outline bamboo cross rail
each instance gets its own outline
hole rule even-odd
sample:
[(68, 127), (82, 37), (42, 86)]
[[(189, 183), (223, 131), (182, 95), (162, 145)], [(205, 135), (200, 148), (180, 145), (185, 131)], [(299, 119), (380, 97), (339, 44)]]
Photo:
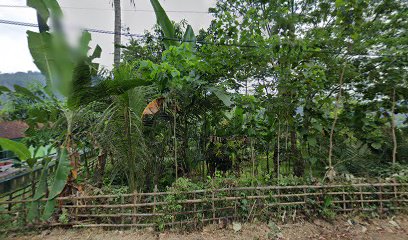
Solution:
[[(58, 208), (67, 212), (69, 221), (68, 225), (74, 227), (138, 228), (149, 227), (183, 227), (190, 226), (196, 228), (203, 224), (233, 221), (251, 221), (254, 217), (263, 216), (269, 217), (277, 213), (283, 213), (287, 216), (296, 216), (297, 212), (309, 209), (319, 213), (321, 208), (329, 208), (335, 212), (366, 211), (373, 211), (377, 210), (381, 213), (388, 211), (394, 211), (408, 209), (408, 183), (388, 182), (349, 184), (280, 186), (242, 187), (214, 189), (204, 189), (192, 191), (174, 192), (158, 192), (156, 186), (151, 193), (134, 192), (129, 194), (61, 197), (57, 198), (59, 203)], [(26, 192), (24, 191), (22, 199), (0, 202), (0, 217), (5, 216), (11, 217), (9, 221), (14, 221), (18, 218), (23, 218), (21, 222), (27, 222), (27, 212), (32, 200), (24, 199)], [(40, 202), (44, 203), (48, 199), (41, 199)], [(327, 207), (326, 201), (330, 203)]]

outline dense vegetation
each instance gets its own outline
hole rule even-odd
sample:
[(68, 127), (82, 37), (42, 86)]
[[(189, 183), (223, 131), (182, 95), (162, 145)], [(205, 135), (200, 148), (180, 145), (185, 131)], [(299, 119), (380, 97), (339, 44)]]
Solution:
[[(203, 29), (196, 35), (185, 21), (178, 23), (171, 22), (157, 1), (151, 0), (157, 14), (158, 26), (142, 38), (132, 39), (123, 51), (121, 64), (111, 71), (99, 70), (93, 60), (101, 55), (99, 46), (88, 56), (90, 33), (84, 33), (78, 47), (70, 47), (57, 29), (50, 29), (46, 24), (48, 17), (57, 22), (61, 14), (59, 7), (44, 1), (46, 15), (38, 5), (40, 32), (28, 32), (29, 47), (36, 64), (46, 78), (46, 85), (12, 90), (2, 87), (0, 89), (15, 105), (2, 112), (4, 120), (22, 119), (30, 125), (26, 143), (35, 147), (51, 144), (59, 148), (61, 171), (68, 169), (65, 176), (56, 174), (51, 199), (64, 190), (66, 195), (77, 190), (79, 185), (89, 184), (98, 187), (125, 186), (128, 191), (151, 191), (156, 184), (161, 189), (168, 187), (178, 178), (188, 178), (197, 183), (204, 182), (213, 177), (227, 177), (248, 184), (281, 184), (287, 181), (333, 181), (338, 176), (373, 177), (389, 176), (403, 171), (408, 163), (408, 83), (407, 79), (408, 45), (408, 3), (396, 0), (379, 1), (329, 0), (304, 1), (220, 0), (210, 11), (214, 18), (208, 29)], [(92, 170), (79, 154), (94, 148), (98, 153), (96, 167)], [(51, 60), (51, 66), (45, 64), (47, 59)], [(64, 187), (67, 178), (69, 187)]]

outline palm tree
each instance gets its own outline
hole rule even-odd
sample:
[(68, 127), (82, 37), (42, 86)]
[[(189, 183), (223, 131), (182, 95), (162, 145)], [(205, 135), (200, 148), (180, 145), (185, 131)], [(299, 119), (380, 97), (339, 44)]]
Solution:
[(113, 2), (115, 18), (114, 21), (114, 63), (115, 67), (118, 67), (120, 63), (120, 59), (121, 51), (120, 53), (121, 35), (121, 1), (119, 0), (114, 0)]

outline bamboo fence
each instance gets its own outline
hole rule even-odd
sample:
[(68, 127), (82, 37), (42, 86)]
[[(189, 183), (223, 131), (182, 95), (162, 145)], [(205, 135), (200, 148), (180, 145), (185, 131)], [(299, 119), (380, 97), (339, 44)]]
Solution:
[[(283, 220), (284, 216), (295, 218), (297, 213), (321, 215), (323, 211), (341, 212), (364, 211), (377, 211), (381, 213), (408, 209), (408, 183), (387, 182), (389, 183), (317, 185), (242, 187), (176, 192), (158, 192), (156, 186), (154, 191), (149, 193), (134, 193), (118, 195), (107, 195), (59, 197), (55, 217), (46, 226), (64, 225), (74, 227), (136, 228), (151, 227), (157, 228), (176, 227), (183, 227), (196, 228), (209, 223), (220, 223), (224, 224), (230, 221), (239, 221), (244, 222), (259, 218), (269, 219), (274, 218), (279, 218)], [(18, 200), (4, 201), (0, 202), (0, 219), (9, 219), (8, 221), (21, 221), (28, 226), (26, 217), (32, 200), (22, 198)], [(59, 219), (63, 214), (66, 220), (62, 223)]]

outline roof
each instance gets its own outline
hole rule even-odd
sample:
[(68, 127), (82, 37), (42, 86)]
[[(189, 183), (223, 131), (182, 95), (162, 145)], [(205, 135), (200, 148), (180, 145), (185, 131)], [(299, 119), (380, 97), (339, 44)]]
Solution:
[(21, 121), (8, 121), (6, 122), (0, 122), (0, 137), (10, 139), (16, 139), (20, 138), (25, 137), (25, 134), (24, 133), (28, 128), (29, 127), (25, 122)]

